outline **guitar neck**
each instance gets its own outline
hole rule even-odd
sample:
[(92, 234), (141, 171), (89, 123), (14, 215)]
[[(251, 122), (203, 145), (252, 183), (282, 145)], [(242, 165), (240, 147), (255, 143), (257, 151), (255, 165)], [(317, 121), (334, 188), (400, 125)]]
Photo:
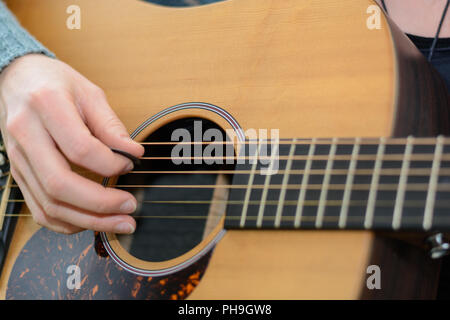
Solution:
[[(248, 156), (244, 164), (237, 164), (231, 187), (225, 222), (225, 228), (302, 229), (371, 229), (425, 231), (436, 229), (442, 231), (450, 229), (450, 216), (447, 214), (450, 208), (450, 139), (442, 137), (434, 138), (408, 138), (279, 140), (279, 144), (258, 144), (258, 152), (252, 153), (252, 144), (255, 151), (255, 143), (247, 142), (245, 148), (246, 154), (260, 155), (260, 160), (251, 162), (257, 157)], [(265, 174), (268, 166), (272, 166), (272, 174)], [(261, 149), (267, 149), (266, 157), (261, 156)], [(262, 159), (271, 159), (264, 164)]]

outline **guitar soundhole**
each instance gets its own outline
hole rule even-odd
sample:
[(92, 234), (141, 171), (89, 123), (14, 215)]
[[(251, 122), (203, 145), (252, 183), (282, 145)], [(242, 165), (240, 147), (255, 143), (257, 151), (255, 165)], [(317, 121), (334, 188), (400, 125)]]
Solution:
[[(208, 144), (195, 145), (191, 144), (180, 145), (176, 142), (184, 139), (188, 132), (192, 141), (197, 140), (207, 132), (220, 133), (226, 139), (225, 132), (212, 121), (196, 118), (184, 118), (163, 126), (151, 134), (145, 141), (152, 144), (145, 144), (145, 153), (141, 165), (134, 168), (133, 172), (120, 177), (116, 183), (120, 188), (133, 193), (138, 202), (137, 211), (132, 215), (136, 217), (137, 227), (135, 233), (131, 235), (118, 235), (119, 242), (131, 255), (139, 259), (152, 262), (162, 262), (178, 257), (190, 251), (212, 232), (219, 223), (224, 212), (228, 189), (215, 187), (228, 184), (232, 177), (228, 174), (218, 174), (217, 170), (232, 170), (234, 166), (218, 163), (208, 164), (203, 161), (195, 163), (194, 159), (184, 159), (183, 163), (177, 163), (182, 159), (174, 160), (173, 155), (185, 157), (197, 157), (200, 151), (202, 156)], [(172, 142), (174, 132), (177, 139), (171, 144), (154, 144), (164, 142)], [(173, 148), (177, 145), (184, 150), (175, 152)], [(185, 135), (183, 139), (178, 138), (180, 133)], [(144, 159), (149, 157), (157, 159)], [(211, 155), (216, 156), (213, 151)]]

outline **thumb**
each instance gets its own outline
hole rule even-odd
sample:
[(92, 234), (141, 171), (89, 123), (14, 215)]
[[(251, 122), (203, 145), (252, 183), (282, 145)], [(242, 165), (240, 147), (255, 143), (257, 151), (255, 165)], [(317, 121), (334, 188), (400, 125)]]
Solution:
[(106, 145), (112, 148), (127, 152), (137, 157), (141, 157), (144, 153), (144, 147), (130, 138), (129, 134), (123, 124), (109, 105), (103, 93), (98, 99), (88, 99), (89, 103), (85, 103), (81, 106), (83, 114), (85, 117), (86, 123), (92, 134)]

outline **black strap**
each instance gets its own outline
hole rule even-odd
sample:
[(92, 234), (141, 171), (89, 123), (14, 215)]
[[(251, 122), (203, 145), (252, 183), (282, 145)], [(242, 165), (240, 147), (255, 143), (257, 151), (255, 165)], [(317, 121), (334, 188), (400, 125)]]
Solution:
[[(431, 46), (429, 50), (428, 61), (432, 62), (431, 61), (436, 47), (436, 45), (439, 39), (439, 35), (444, 21), (450, 4), (450, 0), (447, 0), (447, 2), (442, 14), (439, 25), (434, 38)], [(385, 0), (380, 0), (383, 8), (387, 15), (388, 11), (385, 2)]]
[(387, 15), (388, 13), (388, 11), (384, 0), (381, 0), (382, 6), (384, 10), (386, 13)]
[(447, 2), (441, 17), (439, 25), (434, 39), (432, 45), (430, 49), (430, 52), (428, 57), (428, 61), (431, 61), (433, 56), (434, 51), (437, 43), (442, 26), (444, 21), (450, 4), (450, 0), (447, 0)]

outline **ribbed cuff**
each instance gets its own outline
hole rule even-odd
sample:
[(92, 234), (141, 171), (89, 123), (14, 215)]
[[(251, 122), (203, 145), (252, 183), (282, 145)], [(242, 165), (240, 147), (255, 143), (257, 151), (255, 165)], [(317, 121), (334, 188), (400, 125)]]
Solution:
[(15, 59), (24, 55), (32, 53), (41, 53), (53, 58), (56, 56), (46, 48), (23, 28), (20, 25), (13, 15), (2, 1), (0, 1), (0, 71), (11, 63)]

